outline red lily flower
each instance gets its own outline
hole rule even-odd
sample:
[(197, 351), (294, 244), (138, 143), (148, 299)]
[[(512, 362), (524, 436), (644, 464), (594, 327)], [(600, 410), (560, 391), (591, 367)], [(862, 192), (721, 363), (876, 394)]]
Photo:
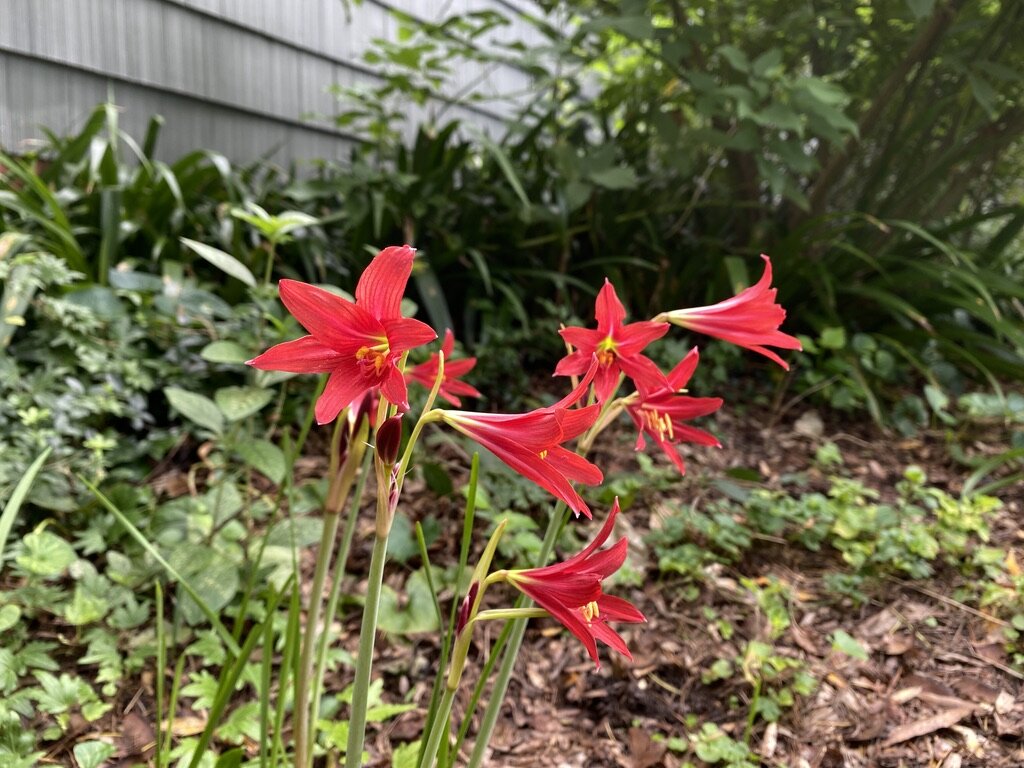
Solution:
[[(473, 357), (454, 360), (450, 359), (454, 349), (454, 337), (451, 329), (446, 329), (441, 351), (444, 355), (444, 376), (438, 393), (449, 402), (457, 407), (461, 407), (460, 396), (479, 398), (481, 394), (476, 388), (458, 378), (467, 374), (476, 364), (477, 358)], [(428, 360), (407, 371), (406, 376), (409, 380), (415, 381), (429, 389), (433, 387), (438, 373), (439, 355), (435, 352)]]
[(598, 327), (594, 329), (575, 327), (563, 328), (560, 333), (565, 341), (576, 349), (558, 362), (554, 375), (581, 375), (596, 365), (595, 389), (598, 402), (604, 402), (612, 395), (618, 384), (620, 372), (632, 378), (639, 390), (648, 391), (666, 386), (665, 378), (654, 362), (639, 352), (650, 343), (667, 333), (668, 324), (663, 322), (645, 321), (623, 324), (626, 312), (611, 283), (607, 280), (596, 298), (595, 313)]
[(513, 469), (565, 502), (575, 513), (591, 517), (590, 509), (572, 486), (572, 481), (594, 485), (602, 483), (603, 473), (596, 466), (577, 454), (565, 448), (561, 444), (576, 437), (593, 425), (599, 414), (600, 406), (596, 404), (585, 408), (570, 409), (565, 399), (558, 404), (521, 414), (497, 414), (444, 410), (435, 411), (438, 418), (486, 448)]
[(576, 555), (563, 562), (546, 567), (508, 572), (507, 580), (529, 597), (561, 623), (582, 642), (599, 668), (596, 639), (603, 642), (628, 658), (632, 658), (623, 640), (608, 624), (608, 620), (635, 623), (647, 620), (640, 611), (623, 599), (603, 594), (601, 582), (621, 567), (626, 557), (628, 542), (622, 539), (601, 552), (596, 551), (610, 536), (620, 509), (617, 498), (609, 516), (594, 540)]
[(679, 470), (681, 474), (685, 474), (685, 465), (675, 446), (679, 443), (686, 442), (715, 447), (721, 447), (718, 439), (704, 430), (685, 424), (686, 420), (710, 414), (719, 409), (723, 403), (722, 398), (697, 398), (679, 394), (685, 387), (697, 366), (699, 359), (698, 349), (694, 347), (667, 376), (669, 387), (645, 396), (641, 394), (637, 400), (627, 406), (628, 413), (639, 430), (635, 450), (643, 450), (646, 446), (645, 433), (657, 443)]
[(772, 280), (772, 270), (770, 258), (762, 253), (765, 269), (758, 283), (745, 289), (734, 297), (710, 306), (666, 312), (659, 316), (672, 323), (706, 335), (721, 339), (766, 356), (788, 371), (789, 365), (774, 352), (765, 347), (771, 346), (783, 349), (802, 350), (801, 342), (794, 337), (781, 332), (779, 328), (786, 316), (786, 310), (774, 301), (778, 290), (770, 287)]
[(405, 378), (396, 365), (402, 353), (436, 338), (436, 333), (423, 322), (401, 316), (400, 305), (412, 268), (415, 249), (405, 246), (384, 248), (370, 263), (359, 279), (355, 292), (355, 303), (312, 285), (288, 279), (279, 281), (280, 297), (285, 305), (310, 335), (275, 346), (247, 363), (257, 368), (302, 373), (330, 373), (327, 385), (316, 405), (315, 415), (319, 425), (333, 421), (342, 410), (371, 389), (378, 387), (385, 398), (402, 410), (409, 408)]

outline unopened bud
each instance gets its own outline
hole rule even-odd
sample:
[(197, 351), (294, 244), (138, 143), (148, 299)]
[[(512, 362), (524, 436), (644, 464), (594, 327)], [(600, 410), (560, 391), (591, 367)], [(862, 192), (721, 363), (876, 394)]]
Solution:
[(377, 430), (376, 437), (376, 449), (378, 457), (386, 465), (391, 465), (395, 463), (398, 457), (402, 435), (402, 426), (401, 415), (396, 415), (386, 420)]
[(469, 622), (470, 616), (479, 591), (479, 582), (474, 581), (471, 585), (467, 594), (463, 602), (460, 607), (457, 618), (455, 634), (457, 638)]

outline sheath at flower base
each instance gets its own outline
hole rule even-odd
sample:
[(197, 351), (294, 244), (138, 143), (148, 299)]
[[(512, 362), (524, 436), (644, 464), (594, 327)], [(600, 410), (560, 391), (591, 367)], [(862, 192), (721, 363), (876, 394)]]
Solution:
[(436, 410), (436, 417), (489, 450), (510, 467), (566, 503), (575, 514), (591, 517), (589, 508), (573, 487), (573, 481), (596, 486), (602, 482), (603, 474), (596, 466), (577, 454), (560, 445), (580, 435), (596, 421), (600, 408), (599, 404), (577, 409), (566, 408), (564, 402), (522, 414), (497, 414), (447, 410)]
[(611, 396), (618, 385), (620, 372), (629, 376), (640, 391), (649, 391), (666, 386), (665, 378), (655, 363), (640, 353), (648, 344), (662, 337), (670, 326), (665, 322), (643, 321), (624, 324), (625, 310), (611, 283), (606, 279), (595, 303), (596, 329), (570, 327), (559, 330), (563, 339), (576, 349), (559, 361), (554, 375), (583, 375), (593, 365), (597, 367), (594, 383), (597, 400), (602, 403)]
[(714, 447), (722, 447), (716, 437), (703, 430), (685, 423), (685, 421), (710, 414), (718, 410), (724, 402), (721, 398), (698, 398), (680, 394), (691, 378), (699, 361), (698, 349), (694, 347), (674, 368), (667, 377), (668, 387), (645, 396), (641, 395), (626, 408), (638, 431), (635, 450), (643, 450), (646, 446), (645, 435), (651, 437), (679, 470), (681, 474), (685, 474), (685, 465), (675, 445), (685, 442)]
[(283, 303), (310, 335), (277, 345), (247, 363), (257, 368), (300, 373), (329, 373), (328, 382), (316, 405), (315, 415), (319, 425), (333, 421), (343, 409), (377, 386), (385, 398), (401, 410), (409, 409), (405, 378), (397, 364), (403, 352), (434, 340), (437, 335), (429, 326), (417, 320), (401, 317), (400, 304), (411, 272), (415, 249), (407, 246), (385, 248), (371, 262), (357, 282), (354, 303), (313, 285), (286, 279), (279, 282), (279, 291)]
[[(462, 407), (460, 396), (478, 398), (482, 395), (475, 387), (458, 379), (473, 369), (477, 361), (475, 357), (451, 360), (454, 349), (454, 337), (450, 329), (446, 329), (441, 351), (444, 356), (444, 376), (439, 389), (439, 395), (456, 407)], [(434, 386), (439, 366), (439, 356), (435, 352), (428, 360), (407, 371), (406, 375), (409, 380), (417, 382), (429, 390)]]
[(787, 315), (785, 309), (775, 301), (777, 289), (771, 287), (772, 271), (770, 258), (762, 253), (765, 266), (762, 276), (758, 282), (731, 298), (713, 305), (696, 308), (675, 310), (660, 314), (657, 319), (663, 319), (693, 331), (721, 339), (766, 356), (788, 371), (789, 365), (767, 346), (800, 351), (802, 347), (798, 339), (778, 330)]
[(583, 643), (594, 662), (600, 667), (596, 641), (600, 641), (630, 659), (631, 655), (625, 643), (608, 622), (640, 623), (646, 620), (643, 614), (626, 600), (604, 594), (600, 583), (620, 568), (625, 561), (628, 543), (626, 539), (621, 539), (606, 550), (598, 551), (611, 534), (620, 507), (617, 498), (608, 518), (593, 541), (577, 554), (564, 562), (540, 568), (508, 572), (506, 579), (562, 624)]

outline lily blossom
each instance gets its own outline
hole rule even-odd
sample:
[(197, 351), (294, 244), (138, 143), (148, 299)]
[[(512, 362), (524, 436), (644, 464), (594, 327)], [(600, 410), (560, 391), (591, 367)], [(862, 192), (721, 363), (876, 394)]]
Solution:
[(570, 327), (559, 330), (563, 339), (575, 349), (559, 361), (554, 375), (581, 375), (596, 365), (594, 384), (597, 400), (603, 403), (613, 394), (618, 385), (620, 373), (630, 376), (641, 392), (665, 387), (665, 378), (654, 362), (640, 353), (648, 344), (660, 338), (667, 332), (669, 326), (666, 322), (644, 321), (624, 324), (626, 312), (611, 283), (607, 280), (597, 296), (595, 305), (596, 329)]
[(596, 404), (583, 408), (568, 408), (564, 399), (559, 404), (520, 414), (496, 414), (440, 409), (433, 412), (437, 418), (485, 447), (510, 467), (566, 503), (574, 513), (592, 517), (589, 508), (573, 487), (572, 482), (596, 485), (603, 481), (603, 473), (594, 464), (562, 446), (564, 442), (574, 439), (593, 425), (599, 415), (600, 405)]
[(400, 305), (411, 272), (415, 249), (407, 245), (389, 247), (379, 252), (359, 278), (353, 302), (310, 284), (286, 279), (279, 281), (280, 297), (287, 308), (310, 335), (277, 345), (246, 363), (260, 369), (304, 373), (329, 373), (327, 384), (316, 405), (315, 414), (319, 425), (333, 421), (343, 409), (374, 388), (379, 388), (383, 396), (401, 410), (409, 409), (405, 378), (397, 364), (403, 352), (436, 339), (436, 333), (425, 323), (401, 316)]
[(608, 625), (609, 621), (636, 623), (646, 621), (644, 615), (626, 600), (603, 594), (601, 582), (620, 568), (625, 561), (628, 544), (627, 539), (621, 539), (609, 548), (598, 551), (611, 534), (620, 508), (617, 498), (608, 518), (593, 541), (577, 554), (561, 563), (535, 569), (511, 571), (506, 574), (506, 580), (529, 597), (561, 623), (581, 641), (599, 668), (600, 663), (597, 651), (597, 639), (632, 660), (630, 652), (619, 634)]
[[(451, 356), (454, 350), (454, 335), (450, 329), (446, 329), (441, 351), (444, 356), (444, 375), (439, 390), (439, 395), (455, 406), (460, 408), (462, 404), (459, 396), (478, 398), (482, 396), (476, 388), (466, 382), (460, 381), (459, 377), (466, 375), (476, 365), (477, 359), (473, 357), (453, 360)], [(439, 362), (439, 355), (435, 352), (428, 360), (410, 369), (406, 374), (407, 379), (415, 381), (429, 389), (433, 387), (438, 372)]]
[(660, 314), (660, 318), (693, 331), (721, 339), (766, 356), (788, 371), (789, 365), (767, 346), (795, 350), (803, 350), (799, 339), (778, 330), (787, 315), (785, 309), (776, 302), (777, 289), (771, 287), (772, 271), (770, 257), (761, 254), (766, 266), (759, 281), (731, 298), (713, 305), (696, 308), (675, 310)]
[(715, 447), (722, 447), (716, 437), (705, 431), (685, 423), (686, 420), (710, 414), (718, 410), (724, 402), (721, 398), (697, 398), (681, 394), (697, 366), (699, 359), (698, 349), (694, 347), (675, 367), (667, 376), (669, 387), (647, 395), (640, 394), (638, 398), (626, 406), (629, 415), (639, 430), (635, 450), (643, 450), (646, 446), (645, 435), (650, 436), (665, 453), (681, 473), (685, 474), (685, 465), (675, 445), (686, 442)]

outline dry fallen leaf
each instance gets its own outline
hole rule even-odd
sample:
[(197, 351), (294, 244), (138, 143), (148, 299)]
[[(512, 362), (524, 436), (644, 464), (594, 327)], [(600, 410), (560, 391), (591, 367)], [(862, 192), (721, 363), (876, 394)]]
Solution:
[(904, 742), (955, 725), (974, 712), (974, 706), (944, 710), (934, 715), (906, 723), (893, 729), (882, 743), (883, 748)]

